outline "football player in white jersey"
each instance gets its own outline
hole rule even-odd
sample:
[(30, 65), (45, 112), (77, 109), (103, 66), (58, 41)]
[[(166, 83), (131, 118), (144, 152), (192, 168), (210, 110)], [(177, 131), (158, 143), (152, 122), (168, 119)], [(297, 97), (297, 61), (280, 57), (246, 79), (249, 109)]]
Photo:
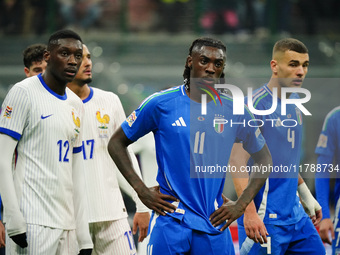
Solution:
[[(118, 185), (118, 181), (123, 190), (128, 191), (136, 203), (137, 207), (137, 211), (134, 217), (133, 235), (135, 234), (138, 226), (140, 231), (139, 242), (146, 238), (150, 216), (149, 210), (139, 199), (137, 195), (118, 170), (108, 153), (107, 146), (109, 140), (113, 133), (125, 119), (125, 114), (121, 102), (116, 94), (88, 86), (92, 79), (92, 64), (91, 55), (86, 45), (83, 45), (83, 60), (78, 72), (73, 81), (67, 85), (70, 89), (78, 95), (84, 104), (85, 113), (83, 122), (84, 126), (83, 133), (83, 154), (85, 169), (86, 191), (87, 197), (90, 232), (94, 246), (92, 254), (112, 254), (129, 255), (136, 254), (136, 250), (133, 239), (132, 233), (127, 218), (127, 214), (121, 192)], [(135, 171), (141, 176), (137, 160), (132, 150), (130, 149), (130, 155), (134, 162)]]
[(23, 80), (14, 85), (4, 100), (0, 115), (0, 152), (3, 157), (0, 164), (0, 189), (5, 209), (6, 232), (9, 237), (6, 241), (6, 254), (79, 254), (91, 254), (93, 245), (90, 237), (85, 206), (86, 199), (83, 191), (85, 186), (82, 155), (82, 135), (83, 105), (80, 99), (70, 90), (66, 87), (67, 83), (73, 80), (82, 61), (82, 41), (79, 35), (69, 30), (62, 30), (55, 33), (50, 37), (47, 50), (44, 55), (47, 65), (44, 73)]

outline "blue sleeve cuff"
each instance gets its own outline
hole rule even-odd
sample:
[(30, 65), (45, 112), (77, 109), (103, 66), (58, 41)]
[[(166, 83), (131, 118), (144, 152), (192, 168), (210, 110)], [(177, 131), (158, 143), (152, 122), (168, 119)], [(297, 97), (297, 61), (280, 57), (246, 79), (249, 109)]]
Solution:
[(15, 139), (19, 141), (21, 137), (21, 134), (18, 133), (14, 131), (4, 128), (0, 128), (0, 133), (3, 133), (10, 136)]

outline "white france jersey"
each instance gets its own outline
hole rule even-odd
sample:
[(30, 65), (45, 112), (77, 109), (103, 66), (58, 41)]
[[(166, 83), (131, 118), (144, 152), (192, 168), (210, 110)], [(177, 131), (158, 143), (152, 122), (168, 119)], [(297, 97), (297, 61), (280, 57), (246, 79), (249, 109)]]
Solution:
[(63, 229), (75, 229), (72, 172), (72, 161), (73, 151), (78, 152), (81, 148), (81, 130), (80, 125), (82, 121), (83, 107), (82, 101), (68, 87), (64, 96), (58, 95), (49, 89), (40, 75), (28, 78), (18, 83), (10, 90), (3, 103), (0, 116), (0, 132), (8, 135), (18, 140), (16, 165), (13, 170), (15, 188), (21, 210), (28, 224), (34, 224)]
[(119, 171), (109, 154), (107, 147), (109, 140), (114, 132), (121, 124), (125, 119), (125, 113), (118, 96), (111, 92), (104, 91), (100, 89), (90, 87), (91, 91), (89, 97), (83, 100), (85, 111), (83, 137), (83, 153), (85, 169), (86, 192), (87, 196), (89, 222), (111, 221), (127, 217), (127, 213), (117, 179), (115, 171)]

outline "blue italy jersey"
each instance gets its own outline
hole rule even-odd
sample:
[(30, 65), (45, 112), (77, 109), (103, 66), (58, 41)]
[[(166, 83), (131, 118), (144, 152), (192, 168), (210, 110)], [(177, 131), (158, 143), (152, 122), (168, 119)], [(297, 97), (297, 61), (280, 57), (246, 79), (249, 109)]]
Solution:
[[(319, 155), (329, 159), (328, 162), (317, 162), (323, 164), (329, 164), (334, 163), (334, 169), (339, 168), (340, 160), (340, 107), (336, 107), (331, 111), (329, 112), (324, 121), (322, 129), (315, 151), (315, 153)], [(323, 218), (330, 218), (329, 203), (329, 194), (330, 190), (329, 179), (324, 173), (316, 173), (316, 177), (315, 181), (317, 194), (317, 199), (321, 206), (322, 206)], [(333, 173), (337, 174), (334, 189), (334, 200), (336, 204), (340, 196), (340, 184), (339, 173), (333, 170)]]
[[(281, 115), (281, 101), (278, 97), (277, 107), (275, 111), (268, 115), (255, 115), (255, 118), (259, 120), (258, 124), (263, 126), (260, 129), (262, 134), (265, 139), (271, 154), (273, 162), (273, 171), (260, 191), (254, 199), (259, 215), (265, 224), (285, 225), (297, 223), (305, 214), (304, 210), (297, 195), (298, 177), (301, 150), (302, 130), (302, 115), (299, 109), (295, 105), (289, 104), (286, 107), (286, 115)], [(270, 89), (265, 85), (253, 92), (253, 105), (256, 110), (267, 110), (271, 108), (273, 103), (273, 95)], [(290, 98), (298, 98), (298, 94), (291, 94)], [(243, 226), (243, 216), (237, 222)]]
[(157, 179), (162, 193), (171, 195), (179, 199), (178, 209), (173, 213), (169, 215), (182, 221), (183, 226), (208, 233), (218, 234), (221, 226), (216, 228), (212, 226), (209, 220), (210, 215), (223, 204), (222, 194), (230, 153), (235, 139), (243, 140), (246, 150), (250, 153), (254, 153), (263, 148), (265, 142), (258, 128), (242, 125), (253, 117), (247, 110), (244, 115), (233, 116), (232, 100), (228, 97), (218, 96), (219, 100), (213, 100), (207, 103), (207, 115), (201, 114), (201, 104), (193, 101), (187, 96), (183, 85), (156, 93), (144, 100), (137, 110), (132, 113), (122, 125), (124, 132), (130, 140), (135, 141), (140, 137), (152, 131), (155, 138), (158, 169)]

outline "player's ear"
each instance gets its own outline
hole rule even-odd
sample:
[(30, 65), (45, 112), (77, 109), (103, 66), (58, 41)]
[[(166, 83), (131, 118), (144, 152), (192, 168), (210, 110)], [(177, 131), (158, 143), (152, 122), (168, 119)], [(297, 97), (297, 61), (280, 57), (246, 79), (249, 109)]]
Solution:
[(192, 58), (189, 54), (186, 61), (187, 62), (187, 66), (191, 69), (192, 69)]
[(29, 68), (25, 67), (24, 67), (24, 71), (26, 75), (26, 77), (29, 77), (29, 71), (30, 73)]
[(50, 51), (45, 51), (43, 57), (46, 62), (49, 63), (50, 55)]
[(278, 72), (277, 67), (278, 69), (277, 61), (275, 60), (271, 60), (270, 64), (273, 74), (277, 75)]

